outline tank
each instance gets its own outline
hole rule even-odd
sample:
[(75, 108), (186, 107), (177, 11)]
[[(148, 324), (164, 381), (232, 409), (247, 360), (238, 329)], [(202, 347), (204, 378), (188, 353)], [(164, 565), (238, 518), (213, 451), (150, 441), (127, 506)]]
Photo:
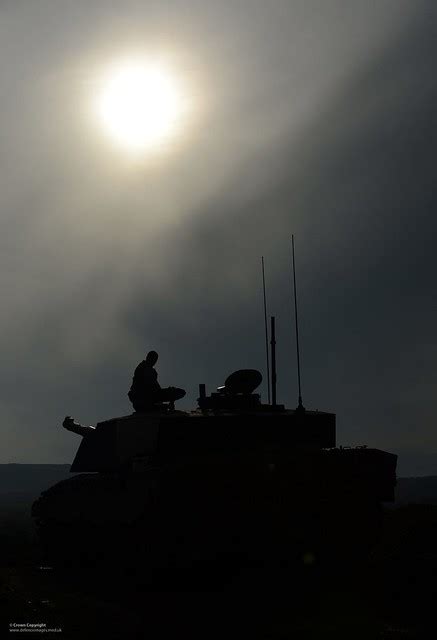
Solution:
[(397, 455), (365, 446), (352, 448), (336, 445), (336, 414), (299, 408), (290, 410), (279, 404), (263, 404), (255, 390), (263, 378), (256, 370), (240, 370), (229, 376), (224, 385), (208, 396), (203, 385), (199, 385), (198, 407), (192, 411), (179, 411), (164, 405), (146, 413), (135, 413), (98, 423), (95, 429), (68, 425), (83, 436), (71, 467), (72, 477), (47, 489), (33, 505), (32, 513), (45, 554), (50, 562), (69, 566), (109, 564), (134, 568), (146, 573), (169, 570), (219, 567), (225, 573), (244, 567), (338, 566), (365, 557), (377, 539), (381, 522), (381, 503), (394, 501)]

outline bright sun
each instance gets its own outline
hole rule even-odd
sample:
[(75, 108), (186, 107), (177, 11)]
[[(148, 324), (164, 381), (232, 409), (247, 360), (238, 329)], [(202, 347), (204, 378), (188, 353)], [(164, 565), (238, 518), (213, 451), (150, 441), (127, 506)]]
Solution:
[(142, 151), (160, 146), (170, 137), (176, 133), (185, 110), (185, 101), (175, 76), (161, 64), (128, 62), (111, 70), (104, 82), (97, 103), (98, 114), (107, 131), (115, 141), (130, 151)]

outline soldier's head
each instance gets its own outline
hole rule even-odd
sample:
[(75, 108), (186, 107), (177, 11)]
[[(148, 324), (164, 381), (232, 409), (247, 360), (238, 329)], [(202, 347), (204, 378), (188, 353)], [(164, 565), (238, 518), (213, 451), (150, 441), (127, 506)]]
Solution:
[(158, 353), (155, 351), (149, 351), (146, 357), (146, 359), (145, 361), (148, 365), (153, 367), (156, 363), (158, 359)]

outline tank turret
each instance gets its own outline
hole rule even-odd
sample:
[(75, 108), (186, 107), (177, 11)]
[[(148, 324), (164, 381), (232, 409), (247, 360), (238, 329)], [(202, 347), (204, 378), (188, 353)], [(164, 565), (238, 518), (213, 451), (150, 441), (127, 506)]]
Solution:
[(133, 414), (98, 423), (95, 429), (76, 424), (76, 432), (84, 436), (71, 468), (71, 472), (115, 472), (127, 468), (139, 459), (172, 456), (176, 455), (182, 459), (207, 457), (213, 455), (230, 453), (239, 454), (292, 451), (297, 448), (314, 449), (332, 448), (336, 446), (335, 425), (335, 414), (322, 412), (286, 410), (283, 405), (265, 405), (260, 402), (260, 396), (248, 391), (256, 376), (256, 388), (262, 380), (261, 373), (253, 370), (238, 370), (228, 377), (224, 385), (208, 397), (201, 390), (197, 410), (191, 412), (175, 411), (157, 411)]

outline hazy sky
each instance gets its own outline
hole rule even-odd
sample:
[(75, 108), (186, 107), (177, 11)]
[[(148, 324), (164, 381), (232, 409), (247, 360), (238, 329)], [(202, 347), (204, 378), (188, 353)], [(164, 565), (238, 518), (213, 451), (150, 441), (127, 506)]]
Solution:
[[(277, 315), (278, 400), (293, 408), (297, 401), (290, 259), (291, 232), (295, 234), (301, 326), (303, 402), (307, 407), (337, 412), (339, 444), (367, 444), (399, 453), (402, 474), (437, 473), (437, 347), (435, 169), (437, 13), (434, 0), (271, 0), (199, 1), (0, 0), (1, 140), (1, 189), (0, 284), (2, 297), (0, 390), (1, 462), (71, 462), (80, 439), (59, 427), (67, 413), (87, 424), (132, 411), (127, 396), (134, 367), (150, 348), (159, 351), (160, 384), (186, 387), (187, 395), (180, 408), (194, 408), (200, 381), (211, 391), (237, 368), (264, 368), (260, 256), (266, 259), (269, 313)], [(162, 56), (169, 60), (188, 97), (192, 116), (163, 152), (133, 156), (112, 143), (91, 110), (103, 73), (125, 56)]]

